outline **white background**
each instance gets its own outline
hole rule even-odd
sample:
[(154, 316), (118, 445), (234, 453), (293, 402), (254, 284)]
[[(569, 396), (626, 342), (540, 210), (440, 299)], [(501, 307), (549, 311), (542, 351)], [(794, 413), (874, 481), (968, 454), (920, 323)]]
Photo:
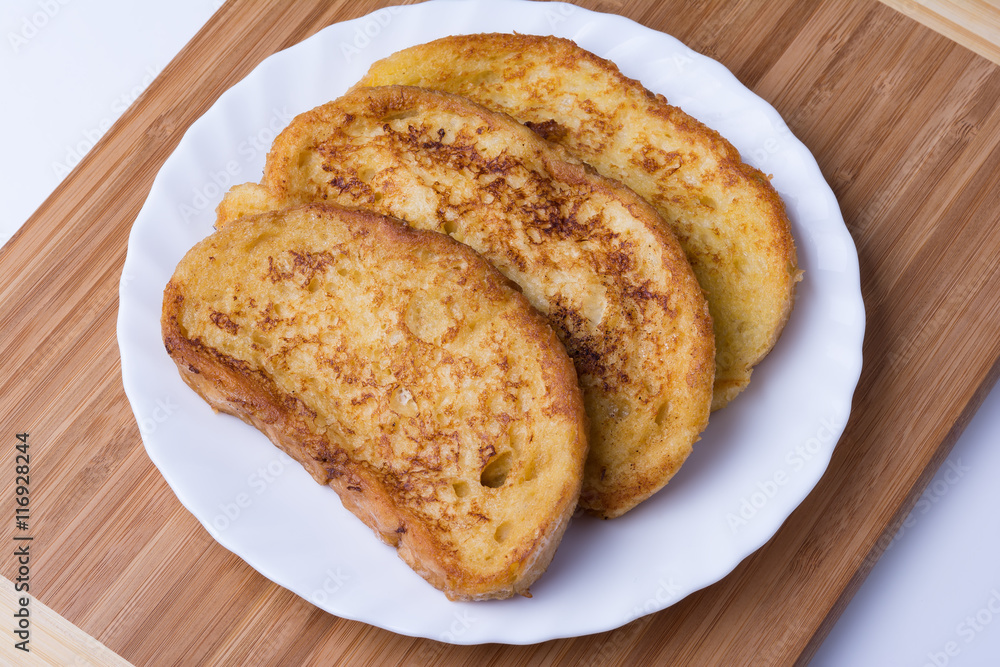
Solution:
[[(0, 198), (5, 204), (0, 222), (0, 244), (15, 232), (136, 97), (210, 17), (220, 3), (216, 0), (176, 0), (171, 3), (138, 3), (121, 0), (6, 0), (0, 7), (0, 90), (4, 91), (0, 112), (0, 137), (6, 159), (0, 161)], [(1000, 446), (1000, 390), (993, 391), (811, 663), (818, 666), (955, 665), (961, 666), (1000, 665)]]

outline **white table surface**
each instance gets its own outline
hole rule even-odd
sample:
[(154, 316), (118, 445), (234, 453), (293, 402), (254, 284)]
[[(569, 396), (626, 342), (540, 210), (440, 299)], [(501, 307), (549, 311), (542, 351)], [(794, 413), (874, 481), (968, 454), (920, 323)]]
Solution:
[[(176, 0), (170, 3), (140, 3), (123, 0), (5, 0), (0, 7), (0, 90), (4, 91), (0, 112), (0, 137), (6, 159), (0, 161), (0, 201), (6, 202), (0, 220), (0, 244), (7, 241), (128, 106), (222, 3), (217, 0)], [(810, 664), (817, 666), (1000, 666), (1000, 386), (994, 389)]]

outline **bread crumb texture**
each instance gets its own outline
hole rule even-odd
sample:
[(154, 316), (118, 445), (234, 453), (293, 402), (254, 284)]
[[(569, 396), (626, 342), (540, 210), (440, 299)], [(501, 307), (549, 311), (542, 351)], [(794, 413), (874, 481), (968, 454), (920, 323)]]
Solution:
[(415, 230), (380, 216), (316, 204), (242, 219), (202, 241), (182, 260), (164, 295), (164, 339), (187, 381), (218, 407), (258, 425), (307, 468), (319, 482), (331, 484), (351, 508), (419, 572), (456, 600), (522, 594), (547, 563), (577, 501), (586, 449), (585, 418), (574, 368), (548, 325), (511, 284), (471, 250), (442, 234)]

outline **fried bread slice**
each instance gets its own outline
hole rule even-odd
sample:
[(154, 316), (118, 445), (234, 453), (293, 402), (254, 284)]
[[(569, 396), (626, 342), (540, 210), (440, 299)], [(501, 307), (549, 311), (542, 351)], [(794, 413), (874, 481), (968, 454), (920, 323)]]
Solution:
[(708, 310), (700, 288), (676, 240), (649, 205), (630, 190), (566, 159), (565, 153), (505, 114), (494, 113), (464, 98), (419, 88), (391, 86), (359, 89), (295, 118), (276, 140), (268, 156), (262, 182), (233, 187), (218, 208), (218, 226), (243, 213), (310, 201), (329, 201), (391, 215), (419, 228), (444, 232), (472, 247), (518, 285), (531, 303), (549, 319), (576, 365), (592, 429), (580, 506), (601, 517), (620, 516), (662, 487), (681, 466), (708, 420), (712, 394), (714, 343)]
[(720, 409), (748, 385), (752, 369), (773, 348), (793, 306), (795, 284), (800, 277), (790, 225), (782, 201), (765, 175), (743, 162), (738, 151), (720, 135), (623, 74), (611, 63), (562, 38), (515, 34), (479, 34), (448, 37), (407, 49), (375, 63), (358, 85), (412, 84), (462, 95), (488, 107), (514, 116), (608, 177), (620, 180), (654, 205), (678, 237), (707, 295), (716, 337), (715, 409)]
[(546, 568), (576, 507), (586, 452), (586, 417), (573, 365), (549, 325), (506, 278), (470, 249), (442, 234), (417, 230), (379, 215), (317, 204), (240, 219), (201, 241), (182, 259), (165, 290), (161, 325), (164, 341), (184, 380), (217, 410), (236, 415), (264, 432), (275, 444), (301, 463), (317, 482), (331, 486), (350, 509), (417, 572), (454, 601), (529, 595), (529, 586)]

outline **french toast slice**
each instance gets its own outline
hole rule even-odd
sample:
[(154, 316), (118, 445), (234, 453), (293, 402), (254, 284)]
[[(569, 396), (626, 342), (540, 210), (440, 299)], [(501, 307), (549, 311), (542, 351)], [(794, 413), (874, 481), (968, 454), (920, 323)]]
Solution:
[(447, 37), (401, 51), (373, 64), (358, 86), (416, 85), (462, 95), (490, 108), (510, 114), (606, 176), (622, 181), (657, 208), (679, 239), (708, 298), (716, 338), (715, 409), (723, 407), (748, 385), (753, 367), (774, 347), (793, 306), (795, 284), (801, 276), (785, 207), (765, 174), (743, 162), (738, 151), (722, 136), (621, 73), (613, 63), (583, 49), (570, 40), (548, 36), (494, 33)]
[(161, 324), (164, 343), (185, 381), (216, 410), (234, 415), (256, 427), (303, 466), (318, 483), (332, 486), (344, 504), (420, 575), (454, 601), (524, 596), (550, 561), (577, 505), (586, 454), (586, 418), (573, 364), (548, 324), (507, 279), (469, 248), (435, 232), (415, 230), (383, 216), (316, 204), (239, 219), (204, 239), (185, 255), (165, 289)]
[(565, 158), (565, 153), (507, 115), (495, 113), (464, 98), (414, 87), (362, 88), (296, 117), (273, 143), (260, 184), (242, 184), (231, 189), (218, 207), (217, 227), (245, 213), (312, 201), (327, 201), (395, 216), (415, 227), (447, 233), (480, 253), (520, 287), (529, 301), (547, 317), (575, 363), (591, 425), (590, 445), (580, 505), (605, 519), (621, 515), (664, 486), (684, 462), (708, 420), (712, 395), (714, 343), (706, 300), (681, 249), (654, 209), (629, 189)]

